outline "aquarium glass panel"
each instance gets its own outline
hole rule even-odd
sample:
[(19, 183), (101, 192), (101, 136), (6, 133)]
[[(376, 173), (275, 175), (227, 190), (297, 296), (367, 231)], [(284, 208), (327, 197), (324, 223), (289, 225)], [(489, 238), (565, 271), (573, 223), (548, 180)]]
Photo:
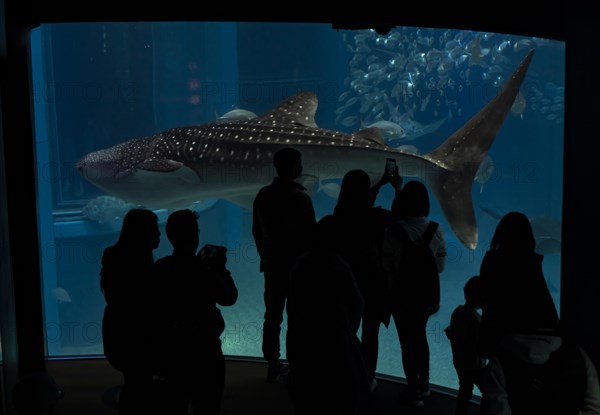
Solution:
[[(559, 41), (506, 34), (449, 29), (398, 27), (383, 35), (373, 30), (334, 30), (328, 24), (205, 22), (44, 24), (33, 30), (31, 39), (40, 238), (47, 351), (49, 357), (103, 355), (101, 326), (105, 302), (98, 283), (102, 250), (116, 242), (124, 214), (134, 206), (145, 206), (158, 212), (163, 237), (154, 257), (159, 258), (172, 252), (163, 227), (171, 210), (186, 206), (199, 212), (201, 242), (227, 246), (228, 264), (240, 292), (236, 305), (221, 308), (227, 325), (221, 339), (226, 356), (262, 357), (263, 279), (252, 235), (251, 203), (259, 187), (270, 182), (274, 173), (270, 160), (274, 149), (286, 145), (298, 147), (304, 154), (304, 183), (312, 197), (318, 219), (333, 212), (343, 174), (351, 169), (365, 169), (374, 183), (383, 174), (386, 156), (395, 158), (405, 180), (423, 180), (431, 192), (431, 218), (439, 222), (447, 240), (447, 266), (441, 277), (441, 310), (428, 321), (432, 383), (457, 389), (449, 342), (443, 333), (454, 308), (463, 303), (463, 284), (476, 273), (500, 217), (513, 209), (525, 213), (532, 222), (548, 286), (558, 307), (560, 301), (561, 231), (563, 172), (565, 44)], [(196, 143), (180, 150), (196, 161), (195, 169), (162, 160), (163, 173), (142, 174), (158, 165), (114, 165), (114, 186), (102, 182), (98, 166), (82, 175), (76, 167), (82, 156), (134, 139), (153, 136), (171, 129), (167, 141), (204, 131)], [(256, 135), (226, 130), (227, 122), (254, 122), (290, 96), (310, 91), (318, 100), (314, 122), (292, 117), (268, 132), (268, 115)], [(378, 372), (403, 377), (397, 332), (393, 324), (381, 327)], [(515, 99), (494, 106), (483, 116), (479, 113), (505, 86), (531, 49), (535, 51)], [(448, 204), (460, 198), (453, 216), (474, 217), (477, 229), (466, 229), (457, 219), (449, 221)], [(390, 209), (394, 193), (390, 185), (382, 187), (375, 204)], [(486, 147), (480, 143), (483, 128), (498, 128)], [(175, 170), (183, 172), (176, 183), (163, 178)], [(201, 126), (219, 121), (212, 137)], [(277, 129), (283, 123), (294, 132), (284, 135)], [(506, 117), (496, 117), (497, 106), (504, 106)], [(442, 185), (440, 177), (459, 178)], [(360, 134), (354, 134), (369, 127), (379, 129)], [(130, 182), (118, 181), (123, 177), (138, 177)], [(202, 150), (210, 142), (211, 154)], [(307, 104), (316, 104), (309, 93)]]

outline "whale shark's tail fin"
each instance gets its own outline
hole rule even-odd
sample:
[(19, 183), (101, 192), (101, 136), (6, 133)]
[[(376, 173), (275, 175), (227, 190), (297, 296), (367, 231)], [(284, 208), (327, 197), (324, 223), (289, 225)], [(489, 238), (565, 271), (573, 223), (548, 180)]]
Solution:
[(499, 129), (502, 125), (518, 93), (535, 50), (531, 50), (522, 61), (504, 86), (492, 100), (476, 114), (461, 128), (453, 134), (438, 147), (423, 157), (439, 167), (424, 175), (424, 179), (438, 200), (451, 227), (462, 243), (470, 249), (475, 249), (478, 242), (478, 236), (476, 220), (472, 200), (472, 189), (474, 177), (481, 163), (487, 154)]

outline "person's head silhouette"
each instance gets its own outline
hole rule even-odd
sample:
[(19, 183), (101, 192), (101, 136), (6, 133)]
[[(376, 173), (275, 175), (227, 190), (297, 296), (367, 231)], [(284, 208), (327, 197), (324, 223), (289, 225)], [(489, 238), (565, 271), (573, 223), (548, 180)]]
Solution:
[(430, 204), (428, 190), (422, 182), (418, 181), (409, 181), (404, 186), (401, 193), (401, 203), (399, 203), (398, 208), (401, 212), (402, 217), (408, 216), (409, 217), (427, 217), (430, 212)]
[(535, 251), (535, 239), (531, 225), (528, 218), (522, 213), (514, 211), (506, 214), (500, 221), (497, 226), (491, 242), (491, 250), (498, 250), (515, 252), (532, 253)]
[(195, 253), (199, 244), (199, 232), (198, 217), (197, 213), (187, 209), (176, 211), (170, 214), (167, 220), (166, 227), (167, 236), (173, 247), (175, 252), (180, 252)]
[(302, 163), (301, 152), (291, 147), (286, 147), (277, 151), (274, 155), (273, 164), (279, 178), (285, 180), (293, 180), (301, 176), (302, 170)]
[(316, 234), (315, 237), (314, 246), (316, 251), (322, 253), (338, 253), (340, 246), (340, 225), (337, 219), (332, 215), (326, 215), (317, 222), (315, 230)]
[(481, 278), (477, 275), (470, 278), (466, 283), (463, 290), (466, 303), (471, 306), (476, 308), (480, 307), (481, 299)]
[(370, 191), (371, 187), (371, 181), (369, 175), (364, 170), (356, 169), (347, 172), (343, 177), (337, 204), (353, 210), (366, 208), (372, 205), (373, 199)]
[(160, 232), (158, 224), (158, 216), (152, 211), (145, 209), (132, 209), (125, 215), (117, 245), (126, 249), (143, 250), (154, 250), (159, 246), (160, 240)]

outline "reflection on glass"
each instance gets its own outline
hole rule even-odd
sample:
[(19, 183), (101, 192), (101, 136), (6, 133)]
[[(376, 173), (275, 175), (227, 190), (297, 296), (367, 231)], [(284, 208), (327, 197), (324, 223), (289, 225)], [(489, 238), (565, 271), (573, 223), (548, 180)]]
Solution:
[[(451, 226), (439, 200), (432, 194), (432, 218), (441, 224), (448, 242), (448, 261), (442, 280), (442, 309), (430, 319), (428, 333), (431, 350), (431, 383), (458, 388), (448, 341), (443, 332), (455, 307), (464, 302), (462, 289), (467, 279), (479, 271), (479, 265), (499, 218), (512, 209), (524, 212), (531, 220), (544, 261), (544, 272), (554, 300), (559, 303), (564, 99), (564, 43), (544, 39), (473, 31), (399, 27), (382, 37), (372, 30), (338, 31), (321, 24), (203, 23), (97, 23), (43, 25), (32, 33), (32, 52), (38, 172), (39, 211), (46, 333), (49, 356), (102, 354), (101, 323), (104, 301), (98, 286), (102, 250), (116, 241), (124, 212), (140, 203), (156, 209), (163, 226), (170, 209), (178, 207), (161, 201), (176, 199), (200, 212), (201, 241), (228, 246), (228, 263), (240, 291), (238, 304), (223, 311), (227, 323), (222, 345), (227, 355), (261, 356), (263, 274), (258, 271), (258, 258), (251, 234), (252, 186), (264, 185), (272, 175), (265, 129), (249, 148), (250, 135), (244, 130), (245, 143), (219, 147), (211, 144), (212, 164), (204, 164), (203, 177), (211, 184), (195, 192), (178, 192), (171, 182), (151, 177), (151, 193), (142, 194), (143, 181), (121, 190), (96, 185), (107, 167), (95, 165), (84, 177), (75, 167), (84, 155), (134, 139), (152, 136), (175, 127), (176, 134), (194, 133), (204, 124), (219, 121), (217, 131), (224, 134), (226, 122), (253, 122), (292, 95), (305, 91), (312, 91), (319, 101), (315, 117), (319, 140), (331, 139), (333, 143), (309, 154), (316, 162), (306, 167), (313, 180), (308, 181), (318, 218), (333, 211), (341, 177), (348, 168), (364, 168), (375, 177), (384, 171), (385, 155), (380, 163), (371, 151), (349, 151), (348, 135), (368, 127), (378, 127), (387, 146), (404, 151), (397, 159), (406, 179), (427, 179), (410, 162), (434, 150), (493, 99), (531, 49), (536, 50), (521, 86), (489, 150), (477, 166), (470, 188), (478, 239), (467, 238)], [(398, 340), (393, 326), (381, 329), (379, 372), (403, 377)], [(389, 209), (393, 196), (392, 188), (383, 188), (376, 203)], [(203, 154), (199, 144), (180, 151), (198, 159)], [(172, 250), (164, 237), (155, 257), (166, 255)], [(296, 129), (283, 139), (313, 127), (294, 120)], [(249, 167), (243, 157), (263, 158)], [(230, 191), (238, 182), (245, 192)], [(356, 143), (363, 145), (365, 137), (358, 136)]]

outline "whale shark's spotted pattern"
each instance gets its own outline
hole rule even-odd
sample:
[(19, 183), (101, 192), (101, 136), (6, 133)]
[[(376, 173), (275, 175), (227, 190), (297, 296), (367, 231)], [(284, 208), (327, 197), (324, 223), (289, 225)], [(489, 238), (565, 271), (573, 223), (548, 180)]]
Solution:
[(85, 178), (108, 193), (124, 200), (151, 208), (181, 208), (206, 198), (223, 198), (246, 207), (250, 206), (257, 191), (273, 179), (272, 157), (276, 151), (285, 146), (295, 147), (302, 152), (304, 171), (302, 180), (322, 180), (340, 178), (350, 169), (363, 169), (375, 180), (381, 176), (386, 158), (395, 158), (403, 176), (416, 176), (424, 180), (440, 204), (447, 220), (455, 234), (464, 245), (473, 250), (477, 245), (478, 233), (471, 196), (474, 177), (479, 166), (485, 157), (517, 94), (533, 55), (533, 49), (522, 61), (502, 90), (461, 128), (430, 153), (423, 155), (412, 154), (386, 145), (378, 128), (367, 128), (351, 134), (319, 128), (314, 121), (318, 102), (314, 92), (303, 92), (290, 97), (262, 116), (248, 120), (221, 121), (202, 125), (170, 129), (152, 136), (132, 140), (87, 154), (78, 161), (77, 168)]

